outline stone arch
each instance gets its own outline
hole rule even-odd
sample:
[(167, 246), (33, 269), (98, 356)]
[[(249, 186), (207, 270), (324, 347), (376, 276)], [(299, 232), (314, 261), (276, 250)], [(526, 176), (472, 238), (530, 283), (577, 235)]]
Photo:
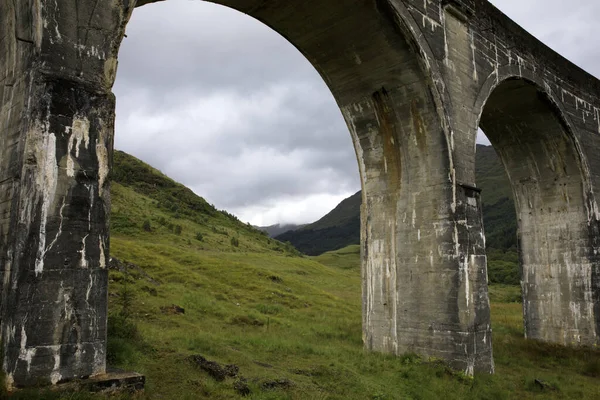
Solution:
[[(236, 0), (211, 0), (211, 2), (233, 8), (262, 22), (284, 37), (306, 57), (328, 85), (342, 112), (352, 136), (360, 172), (363, 197), (361, 226), (363, 285), (363, 339), (366, 349), (398, 354), (409, 351), (450, 360), (455, 367), (471, 373), (475, 370), (492, 372), (489, 314), (486, 291), (484, 305), (464, 302), (464, 283), (458, 264), (459, 254), (440, 251), (440, 247), (454, 249), (459, 238), (455, 234), (458, 215), (453, 206), (456, 202), (456, 182), (452, 173), (453, 155), (450, 149), (450, 123), (446, 107), (448, 95), (434, 56), (417, 23), (402, 2), (383, 0), (356, 3), (307, 1), (302, 6), (277, 4), (262, 7)], [(319, 38), (303, 33), (293, 25), (299, 21), (311, 21), (313, 29), (319, 30), (320, 18), (327, 14), (336, 15), (345, 24), (361, 24), (360, 32), (328, 26), (328, 36)], [(451, 282), (444, 274), (432, 280), (431, 268), (455, 270)], [(335, 43), (335, 50), (343, 49), (341, 54), (322, 51), (322, 43)], [(298, 21), (278, 17), (278, 12), (284, 15), (292, 7)], [(419, 294), (431, 291), (437, 294), (431, 298), (425, 298)], [(314, 9), (319, 10), (317, 15), (301, 15)], [(346, 21), (345, 14), (356, 21)], [(420, 241), (427, 237), (427, 245)], [(473, 293), (480, 290), (476, 284)]]
[[(449, 360), (452, 366), (467, 371), (493, 371), (487, 293), (477, 256), (459, 249), (459, 222), (464, 211), (457, 209), (457, 185), (453, 174), (446, 92), (435, 61), (418, 26), (402, 3), (394, 0), (274, 2), (235, 0), (214, 1), (257, 18), (285, 37), (303, 53), (325, 80), (343, 113), (354, 142), (363, 188), (363, 202), (361, 222), (363, 277), (363, 336), (366, 349), (399, 354), (409, 351)], [(102, 4), (94, 0), (79, 1), (74, 9), (71, 0), (58, 0), (50, 2), (32, 2), (15, 9), (3, 4), (1, 17), (22, 21), (21, 37), (10, 32), (6, 37), (19, 37), (16, 67), (17, 101), (10, 100), (3, 109), (12, 109), (19, 118), (11, 127), (19, 145), (10, 149), (16, 188), (11, 198), (10, 223), (13, 234), (1, 243), (5, 265), (2, 298), (3, 367), (10, 385), (26, 386), (46, 381), (50, 383), (103, 373), (105, 369), (107, 282), (106, 261), (109, 255), (108, 216), (110, 205), (109, 175), (114, 125), (114, 97), (110, 91), (116, 74), (118, 49), (136, 1), (122, 0)], [(153, 2), (142, 0), (137, 5)]]
[(485, 132), (504, 166), (510, 181), (516, 206), (525, 334), (529, 338), (568, 345), (592, 345), (597, 343), (597, 324), (594, 307), (596, 292), (594, 285), (597, 260), (594, 251), (597, 242), (593, 213), (595, 201), (591, 188), (589, 167), (578, 141), (574, 126), (549, 84), (522, 64), (501, 67), (486, 80), (476, 101), (474, 110), (479, 110), (478, 124)]
[(560, 120), (566, 126), (566, 133), (576, 149), (577, 157), (581, 166), (582, 172), (587, 190), (591, 190), (590, 173), (588, 163), (580, 144), (575, 134), (574, 124), (569, 115), (559, 100), (559, 97), (548, 83), (526, 65), (506, 65), (498, 68), (490, 74), (482, 86), (477, 97), (476, 97), (473, 109), (477, 111), (477, 126), (479, 126), (486, 105), (488, 100), (496, 88), (508, 80), (521, 79), (536, 87), (536, 88), (552, 105)]

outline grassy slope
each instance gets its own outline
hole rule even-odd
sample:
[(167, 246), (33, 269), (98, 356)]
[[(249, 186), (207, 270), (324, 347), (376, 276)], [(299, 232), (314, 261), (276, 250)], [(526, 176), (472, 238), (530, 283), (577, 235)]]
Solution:
[(350, 268), (355, 269), (360, 269), (360, 245), (350, 245), (338, 250), (327, 252), (312, 258), (325, 265), (342, 269), (346, 269)]
[[(139, 328), (140, 338), (136, 340), (111, 338), (112, 354), (119, 366), (143, 372), (148, 376), (147, 398), (234, 398), (231, 381), (217, 383), (184, 361), (187, 355), (198, 353), (223, 363), (235, 363), (251, 384), (254, 398), (326, 399), (471, 398), (594, 398), (600, 389), (597, 379), (583, 375), (598, 373), (600, 357), (599, 353), (563, 349), (526, 341), (522, 337), (522, 316), (518, 287), (493, 287), (491, 291), (497, 376), (479, 376), (472, 380), (448, 373), (442, 366), (418, 362), (412, 357), (398, 358), (366, 353), (362, 350), (359, 246), (352, 246), (311, 259), (294, 256), (284, 250), (282, 245), (250, 230), (233, 220), (218, 214), (191, 219), (203, 222), (197, 224), (186, 219), (174, 221), (185, 227), (179, 236), (161, 226), (149, 234), (138, 228), (123, 233), (113, 230), (112, 255), (137, 264), (161, 285), (156, 286), (138, 273), (111, 272), (111, 314), (116, 315), (123, 307), (123, 299), (128, 298), (130, 318)], [(113, 192), (113, 219), (132, 219), (135, 227), (141, 226), (143, 220), (155, 221), (173, 216), (173, 211), (155, 207), (154, 201), (126, 187), (115, 185)], [(283, 377), (296, 383), (290, 390), (260, 391), (259, 380)], [(222, 224), (233, 235), (237, 233), (241, 245), (235, 249), (221, 233), (215, 234), (210, 226)], [(187, 309), (184, 315), (162, 315), (160, 307), (176, 304)], [(559, 389), (554, 392), (540, 392), (533, 379), (548, 381)], [(199, 242), (193, 237), (196, 230), (204, 233), (203, 241)]]
[[(493, 377), (477, 376), (472, 380), (449, 372), (442, 365), (420, 361), (410, 356), (398, 358), (363, 352), (361, 340), (359, 258), (356, 249), (345, 249), (313, 259), (284, 256), (277, 254), (195, 250), (164, 239), (159, 239), (141, 234), (132, 238), (113, 238), (113, 252), (122, 258), (136, 261), (154, 279), (162, 283), (157, 287), (140, 275), (111, 274), (111, 311), (113, 315), (122, 309), (124, 286), (134, 296), (129, 307), (130, 318), (138, 327), (140, 334), (135, 340), (111, 338), (111, 353), (119, 366), (145, 373), (148, 379), (146, 398), (193, 399), (197, 398), (226, 399), (236, 398), (231, 379), (219, 384), (184, 361), (186, 356), (198, 353), (222, 363), (235, 363), (251, 384), (254, 399), (437, 399), (580, 398), (595, 399), (600, 393), (599, 373), (600, 355), (597, 351), (571, 350), (524, 340), (522, 336), (522, 309), (519, 303), (512, 302), (519, 294), (518, 287), (493, 287), (492, 292), (494, 347), (497, 374)], [(263, 379), (291, 379), (295, 385), (289, 390), (262, 391), (258, 386)], [(166, 315), (159, 312), (160, 307), (176, 304), (185, 308), (185, 315)], [(556, 391), (541, 391), (534, 383), (537, 378), (556, 387)]]
[[(147, 374), (147, 389), (142, 399), (237, 399), (231, 379), (219, 383), (184, 360), (190, 355), (201, 354), (211, 360), (238, 365), (243, 376), (247, 378), (252, 390), (251, 399), (420, 399), (597, 398), (600, 393), (600, 354), (596, 351), (572, 350), (526, 341), (522, 337), (521, 305), (512, 302), (518, 295), (518, 287), (495, 287), (492, 291), (494, 346), (497, 374), (470, 379), (449, 371), (439, 363), (420, 360), (413, 356), (395, 357), (366, 353), (362, 350), (359, 248), (355, 246), (313, 258), (299, 257), (277, 242), (221, 213), (209, 208), (183, 216), (197, 200), (179, 202), (173, 197), (169, 207), (164, 206), (163, 194), (147, 188), (113, 184), (113, 223), (110, 255), (136, 264), (141, 268), (122, 272), (111, 270), (109, 292), (109, 358), (112, 365)], [(288, 378), (295, 383), (290, 389), (260, 390), (261, 380)], [(185, 307), (185, 315), (162, 313), (160, 309), (174, 304)], [(536, 378), (556, 386), (556, 391), (542, 391), (533, 383)], [(50, 394), (35, 395), (24, 393), (15, 398), (52, 398)], [(181, 225), (182, 234), (174, 234), (168, 225)], [(151, 233), (141, 228), (146, 220), (153, 226)], [(238, 248), (229, 243), (231, 236), (240, 239)], [(65, 398), (88, 398), (86, 394), (75, 394)], [(203, 241), (196, 240), (196, 232), (203, 233)]]

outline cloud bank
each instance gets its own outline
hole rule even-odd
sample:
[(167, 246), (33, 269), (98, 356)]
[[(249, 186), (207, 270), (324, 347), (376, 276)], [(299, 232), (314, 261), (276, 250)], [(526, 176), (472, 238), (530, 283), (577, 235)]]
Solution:
[[(312, 65), (287, 41), (262, 23), (231, 9), (201, 1), (169, 0), (136, 9), (120, 52), (119, 70), (114, 90), (117, 96), (116, 147), (138, 157), (183, 183), (215, 205), (237, 215), (241, 220), (260, 225), (312, 222), (326, 213), (340, 201), (360, 189), (357, 164), (350, 136), (332, 95)], [(556, 0), (536, 0), (525, 2), (495, 0), (494, 4), (533, 34), (571, 60), (597, 76), (600, 71), (600, 53), (595, 50), (596, 15), (600, 15), (600, 3), (593, 0), (573, 0), (568, 3)]]

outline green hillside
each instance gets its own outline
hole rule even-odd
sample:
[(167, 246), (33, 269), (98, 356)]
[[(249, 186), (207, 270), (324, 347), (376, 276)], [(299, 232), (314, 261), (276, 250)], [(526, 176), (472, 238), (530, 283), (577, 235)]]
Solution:
[[(516, 259), (517, 237), (516, 217), (511, 189), (504, 168), (494, 150), (491, 146), (477, 145), (476, 160), (476, 183), (482, 190), (483, 217), (486, 236), (486, 241), (491, 260), (499, 260)], [(309, 255), (316, 255), (360, 242), (360, 217), (361, 191), (344, 200), (329, 213), (319, 220), (294, 231), (289, 231), (275, 237), (280, 240), (291, 243), (302, 252)], [(513, 269), (516, 274), (517, 267), (513, 264)], [(505, 255), (506, 251), (511, 254)]]
[(118, 257), (114, 250), (120, 238), (131, 238), (140, 235), (146, 240), (150, 238), (154, 241), (172, 243), (195, 250), (241, 251), (282, 252), (298, 253), (292, 247), (271, 239), (263, 232), (248, 224), (243, 224), (234, 216), (224, 211), (219, 211), (181, 184), (177, 183), (143, 162), (123, 152), (115, 151), (111, 190), (112, 203), (111, 226), (111, 236), (114, 254)]
[(313, 258), (322, 264), (342, 269), (354, 269), (360, 272), (360, 245), (351, 245), (344, 248), (324, 253), (318, 256)]
[[(422, 359), (410, 354), (399, 357), (363, 352), (361, 324), (361, 289), (359, 246), (353, 246), (311, 258), (300, 255), (291, 248), (215, 209), (190, 191), (125, 153), (116, 153), (112, 188), (111, 257), (109, 280), (109, 320), (108, 361), (111, 366), (141, 372), (147, 376), (146, 391), (135, 398), (142, 399), (240, 399), (243, 391), (248, 399), (449, 399), (596, 399), (600, 389), (600, 351), (569, 349), (524, 340), (522, 333), (522, 313), (518, 287), (498, 286), (491, 289), (496, 375), (471, 378), (450, 370), (439, 360)], [(87, 394), (23, 391), (12, 394), (11, 399), (97, 399), (102, 397)], [(212, 363), (212, 374), (198, 367), (199, 355), (220, 365), (220, 371)]]

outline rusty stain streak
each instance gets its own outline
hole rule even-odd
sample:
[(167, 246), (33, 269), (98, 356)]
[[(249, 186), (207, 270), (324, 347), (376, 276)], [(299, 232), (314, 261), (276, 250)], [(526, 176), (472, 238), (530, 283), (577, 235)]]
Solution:
[(422, 117), (419, 111), (418, 100), (414, 99), (411, 103), (411, 113), (414, 130), (414, 134), (416, 138), (417, 146), (421, 152), (425, 152), (427, 148), (427, 139), (426, 128)]
[(383, 154), (388, 185), (390, 189), (396, 191), (400, 189), (401, 183), (401, 173), (402, 169), (398, 144), (398, 136), (396, 133), (396, 117), (388, 94), (384, 88), (373, 94), (373, 102), (379, 125), (383, 144)]

